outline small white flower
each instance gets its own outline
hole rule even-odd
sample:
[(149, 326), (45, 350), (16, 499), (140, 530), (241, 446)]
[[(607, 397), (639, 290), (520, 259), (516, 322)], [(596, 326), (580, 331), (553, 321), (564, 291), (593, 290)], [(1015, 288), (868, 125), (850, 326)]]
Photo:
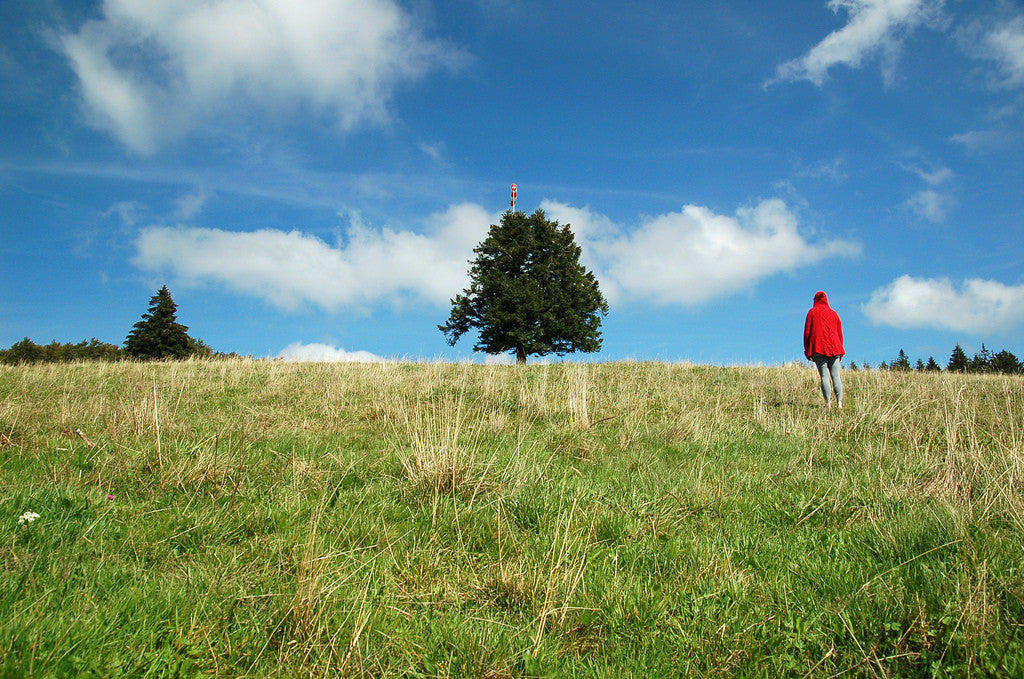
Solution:
[(25, 511), (19, 518), (19, 525), (23, 525), (31, 522), (41, 517), (39, 514), (31, 511)]

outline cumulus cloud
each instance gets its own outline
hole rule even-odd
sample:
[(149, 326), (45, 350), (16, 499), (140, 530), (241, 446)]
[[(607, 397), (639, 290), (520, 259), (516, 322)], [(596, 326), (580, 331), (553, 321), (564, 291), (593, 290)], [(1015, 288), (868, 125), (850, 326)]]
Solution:
[[(515, 356), (511, 354), (484, 354), (484, 359), (483, 361), (485, 365), (513, 365), (517, 362)], [(549, 361), (548, 357), (540, 357), (537, 361), (537, 363), (548, 363)]]
[(135, 263), (140, 269), (173, 274), (185, 284), (215, 283), (238, 292), (262, 298), (279, 307), (292, 310), (309, 303), (331, 311), (345, 307), (363, 309), (381, 302), (401, 304), (420, 301), (442, 305), (467, 285), (467, 270), (473, 247), (486, 236), (487, 226), (496, 218), (477, 205), (462, 204), (429, 218), (424, 234), (407, 230), (373, 229), (354, 218), (346, 242), (332, 245), (315, 236), (301, 232), (266, 229), (249, 232), (234, 232), (220, 229), (153, 226), (142, 229), (137, 237)]
[[(180, 284), (217, 284), (291, 310), (310, 304), (333, 312), (342, 308), (364, 310), (378, 304), (425, 303), (442, 307), (466, 287), (473, 248), (486, 237), (488, 226), (501, 218), (476, 205), (462, 203), (430, 218), (422, 232), (370, 228), (355, 217), (344, 241), (333, 245), (303, 232), (265, 229), (251, 232), (233, 232), (221, 229), (153, 226), (142, 229), (137, 237), (134, 263), (141, 269), (175, 276)], [(798, 229), (797, 218), (783, 201), (774, 198), (730, 216), (717, 214), (705, 207), (690, 205), (677, 212), (646, 218), (637, 226), (624, 227), (591, 210), (546, 200), (543, 206), (550, 218), (571, 226), (582, 251), (582, 264), (595, 272), (608, 299), (692, 306), (752, 288), (763, 279), (829, 258), (856, 256), (860, 251), (860, 244), (839, 240), (812, 242)]]
[(739, 209), (734, 216), (717, 214), (705, 207), (688, 205), (678, 212), (648, 218), (635, 228), (627, 230), (603, 216), (587, 210), (549, 201), (544, 204), (545, 210), (560, 222), (571, 224), (583, 250), (584, 265), (594, 269), (609, 300), (642, 300), (660, 304), (696, 305), (751, 288), (764, 278), (814, 263), (829, 257), (851, 257), (861, 252), (859, 244), (838, 240), (816, 244), (810, 242), (799, 232), (797, 218), (783, 201), (771, 198), (752, 208)]
[(985, 333), (1010, 330), (1024, 322), (1024, 285), (1009, 286), (996, 281), (969, 278), (957, 287), (949, 278), (918, 279), (905, 274), (884, 287), (874, 291), (868, 303), (863, 306), (863, 311), (872, 322), (879, 325), (889, 325), (901, 328), (939, 328), (962, 332)]
[(883, 72), (888, 82), (892, 80), (895, 60), (904, 37), (916, 27), (936, 16), (942, 4), (942, 0), (830, 0), (828, 6), (834, 13), (844, 9), (850, 17), (846, 25), (830, 34), (801, 57), (782, 64), (777, 69), (775, 80), (768, 82), (807, 80), (818, 86), (823, 85), (831, 68), (842, 64), (857, 69), (866, 57), (881, 54), (883, 58)]
[(276, 358), (291, 362), (333, 362), (356, 363), (375, 363), (384, 362), (387, 360), (368, 351), (349, 351), (329, 345), (320, 343), (304, 344), (300, 342), (296, 342), (289, 345), (278, 354)]
[(152, 153), (165, 143), (185, 135), (197, 125), (212, 122), (242, 101), (266, 112), (290, 112), (302, 106), (333, 118), (342, 132), (362, 123), (386, 122), (391, 94), (399, 83), (420, 77), (432, 68), (457, 66), (466, 57), (448, 45), (427, 39), (395, 0), (254, 0), (245, 3), (232, 0), (104, 0), (102, 18), (85, 23), (78, 31), (58, 36), (59, 45), (77, 75), (83, 100), (95, 126), (108, 131), (137, 152)]

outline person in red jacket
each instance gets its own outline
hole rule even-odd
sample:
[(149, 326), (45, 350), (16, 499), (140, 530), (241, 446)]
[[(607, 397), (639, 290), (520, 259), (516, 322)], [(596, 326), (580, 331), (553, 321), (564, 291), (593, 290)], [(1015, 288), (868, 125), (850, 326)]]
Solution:
[(804, 330), (804, 352), (807, 359), (814, 361), (821, 379), (821, 388), (827, 407), (831, 408), (831, 395), (834, 390), (839, 409), (843, 407), (843, 387), (840, 374), (841, 361), (844, 354), (842, 323), (839, 316), (829, 305), (825, 291), (819, 291), (815, 294), (813, 307), (807, 312)]

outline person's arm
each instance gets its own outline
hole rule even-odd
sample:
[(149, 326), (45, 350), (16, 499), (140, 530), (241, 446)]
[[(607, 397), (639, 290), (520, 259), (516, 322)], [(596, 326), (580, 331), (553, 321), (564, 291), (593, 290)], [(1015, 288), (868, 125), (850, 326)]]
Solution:
[(840, 343), (843, 348), (844, 354), (840, 356), (840, 364), (842, 361), (842, 356), (845, 355), (845, 345), (841, 319), (837, 313), (836, 317), (837, 321), (837, 327)]
[(809, 311), (806, 317), (803, 337), (804, 335), (804, 349), (805, 357), (809, 360), (811, 359), (810, 348), (810, 341), (813, 324), (811, 313)]

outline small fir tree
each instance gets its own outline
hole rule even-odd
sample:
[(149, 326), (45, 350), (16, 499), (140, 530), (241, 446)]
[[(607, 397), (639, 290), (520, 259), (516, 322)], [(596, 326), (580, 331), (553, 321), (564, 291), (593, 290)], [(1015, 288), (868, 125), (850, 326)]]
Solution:
[(902, 371), (909, 371), (911, 368), (908, 356), (906, 354), (902, 348), (901, 348), (897, 357), (891, 365), (891, 370)]
[(148, 312), (143, 314), (141, 320), (134, 325), (125, 342), (124, 351), (130, 357), (143, 360), (174, 359), (185, 359), (193, 353), (195, 346), (194, 340), (187, 334), (187, 327), (176, 322), (176, 314), (177, 308), (165, 284), (151, 299)]
[(969, 369), (972, 372), (976, 372), (983, 373), (992, 371), (992, 354), (986, 347), (984, 343), (982, 343), (980, 352), (976, 353), (970, 362)]
[(966, 372), (968, 369), (968, 359), (962, 347), (958, 344), (956, 344), (952, 352), (947, 365), (947, 371), (952, 372)]
[(925, 371), (941, 371), (941, 367), (932, 356), (929, 356), (928, 362), (925, 366)]
[(527, 356), (598, 351), (601, 346), (600, 325), (609, 308), (598, 287), (596, 276), (579, 264), (580, 250), (569, 227), (548, 220), (541, 209), (531, 215), (516, 211), (506, 211), (499, 225), (491, 225), (487, 238), (475, 248), (476, 257), (470, 269), (470, 286), (454, 299), (448, 321), (438, 327), (453, 346), (465, 332), (477, 328), (480, 337), (473, 350), (494, 354), (512, 352), (520, 364), (525, 363)]

